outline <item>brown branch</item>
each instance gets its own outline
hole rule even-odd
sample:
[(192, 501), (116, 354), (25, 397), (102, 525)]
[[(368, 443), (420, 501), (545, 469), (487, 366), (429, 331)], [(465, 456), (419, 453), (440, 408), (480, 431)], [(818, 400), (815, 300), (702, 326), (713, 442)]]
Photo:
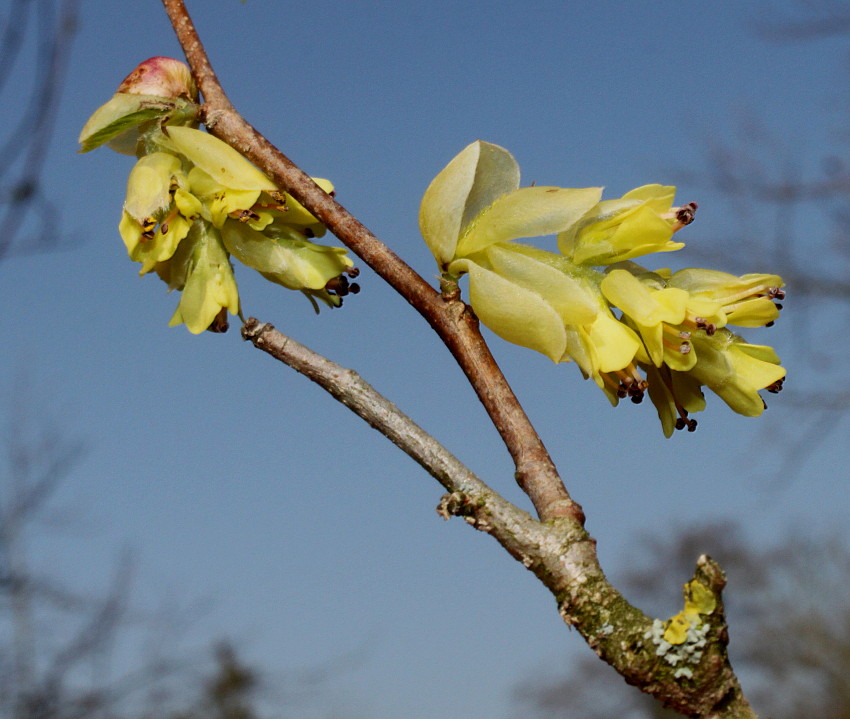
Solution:
[(458, 362), (501, 436), (515, 464), (517, 481), (529, 497), (542, 520), (568, 516), (583, 525), (584, 516), (580, 506), (569, 495), (547, 451), (491, 354), (479, 331), (477, 319), (460, 300), (447, 301), (350, 213), (314, 183), (311, 178), (293, 163), (236, 112), (220, 85), (182, 0), (162, 0), (205, 101), (205, 123), (210, 132), (235, 147), (317, 217), (344, 243), (390, 285), (428, 321)]

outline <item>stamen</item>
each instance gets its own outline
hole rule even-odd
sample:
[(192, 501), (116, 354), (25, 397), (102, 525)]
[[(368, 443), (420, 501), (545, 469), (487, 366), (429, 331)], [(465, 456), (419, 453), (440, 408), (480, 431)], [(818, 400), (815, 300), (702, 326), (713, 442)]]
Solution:
[(240, 211), (236, 211), (229, 213), (229, 216), (243, 223), (246, 223), (251, 221), (255, 221), (259, 219), (259, 215), (248, 208)]
[(711, 336), (715, 334), (717, 329), (716, 325), (713, 323), (709, 323), (705, 318), (698, 316), (688, 315), (683, 324), (692, 324), (697, 329), (705, 331), (707, 335)]
[(690, 341), (684, 340), (678, 343), (672, 342), (665, 339), (662, 343), (664, 347), (678, 353), (685, 355), (690, 353), (691, 349)]
[(673, 389), (672, 376), (669, 366), (663, 364), (659, 369), (659, 373), (673, 401), (674, 406), (679, 416), (676, 420), (675, 425), (676, 430), (687, 429), (688, 433), (696, 430), (697, 424), (696, 420), (689, 418), (688, 413), (678, 400)]
[(609, 373), (600, 373), (604, 383), (621, 399), (626, 397), (627, 392), (623, 384), (615, 381)]
[(678, 229), (692, 223), (695, 218), (695, 213), (698, 207), (697, 202), (691, 202), (679, 208), (676, 214), (676, 219), (680, 226), (675, 229)]
[(768, 298), (773, 299), (784, 300), (786, 295), (785, 291), (779, 287), (769, 287), (768, 290)]
[(227, 309), (222, 307), (206, 330), (215, 333), (225, 333), (229, 328), (229, 324), (227, 318)]
[(179, 212), (178, 208), (175, 207), (162, 223), (160, 227), (161, 234), (164, 235), (168, 232), (169, 223), (177, 216)]
[(645, 392), (648, 387), (648, 383), (640, 374), (634, 364), (630, 363), (627, 367), (622, 370), (617, 370), (615, 374), (620, 378), (621, 382), (617, 389), (617, 393), (620, 398), (629, 397), (633, 403), (638, 404), (642, 402)]
[(765, 388), (769, 392), (774, 394), (778, 394), (783, 388), (784, 382), (784, 377), (775, 382)]

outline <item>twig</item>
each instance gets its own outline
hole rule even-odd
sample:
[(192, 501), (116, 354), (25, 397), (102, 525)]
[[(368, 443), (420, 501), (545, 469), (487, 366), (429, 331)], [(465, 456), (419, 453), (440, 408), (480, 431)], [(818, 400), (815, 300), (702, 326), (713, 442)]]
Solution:
[(437, 508), (443, 517), (460, 516), (475, 527), (494, 536), (509, 553), (537, 575), (556, 597), (562, 618), (580, 631), (593, 650), (631, 683), (656, 696), (664, 704), (696, 718), (754, 719), (726, 656), (726, 626), (720, 593), (726, 581), (719, 567), (707, 557), (700, 557), (694, 579), (715, 597), (717, 608), (704, 622), (708, 644), (691, 681), (663, 664), (650, 618), (630, 605), (606, 579), (597, 558), (595, 543), (583, 528), (584, 517), (580, 507), (570, 498), (546, 450), (488, 350), (471, 311), (448, 291), (443, 297), (243, 119), (232, 106), (218, 82), (182, 0), (162, 0), (206, 102), (205, 123), (211, 132), (236, 148), (304, 206), (395, 289), (431, 324), (467, 375), (515, 461), (518, 482), (532, 500), (541, 521), (537, 521), (499, 496), (355, 373), (331, 362), (253, 318), (246, 323), (242, 335), (257, 347), (308, 376), (404, 450), (449, 490)]
[(462, 302), (446, 300), (343, 207), (314, 183), (310, 177), (294, 164), (236, 112), (220, 85), (182, 0), (162, 0), (205, 101), (205, 122), (210, 132), (233, 146), (260, 168), (326, 225), (334, 234), (386, 281), (429, 322), (460, 365), (505, 443), (515, 463), (517, 481), (531, 500), (540, 518), (545, 520), (566, 516), (583, 525), (584, 516), (580, 506), (570, 497), (547, 451), (491, 354), (479, 331), (477, 320)]

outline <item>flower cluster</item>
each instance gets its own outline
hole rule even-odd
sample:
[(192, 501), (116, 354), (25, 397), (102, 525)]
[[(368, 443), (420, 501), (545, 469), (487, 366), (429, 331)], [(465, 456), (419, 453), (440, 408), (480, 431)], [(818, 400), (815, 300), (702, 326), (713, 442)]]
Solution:
[[(688, 415), (704, 408), (703, 386), (717, 393), (734, 411), (746, 416), (760, 416), (765, 406), (758, 390), (779, 391), (785, 372), (771, 347), (749, 344), (728, 328), (769, 326), (777, 319), (784, 295), (781, 277), (764, 274), (732, 275), (712, 270), (688, 269), (674, 273), (663, 269), (649, 270), (633, 262), (633, 258), (683, 248), (672, 236), (694, 219), (695, 203), (673, 207), (675, 187), (648, 184), (613, 200), (601, 200), (602, 188), (519, 187), (519, 169), (513, 157), (503, 148), (480, 141), (467, 146), (432, 182), (423, 197), (419, 217), (421, 232), (446, 279), (455, 280), (465, 273), (469, 278), (469, 302), (480, 320), (504, 340), (539, 351), (555, 362), (576, 362), (584, 376), (593, 379), (615, 405), (625, 396), (639, 404), (647, 391), (659, 414), (666, 437), (676, 429), (694, 430), (697, 422)], [(558, 253), (518, 243), (516, 239), (557, 234)]]
[[(310, 239), (324, 235), (325, 227), (293, 198), (279, 189), (271, 180), (226, 143), (197, 128), (198, 94), (187, 66), (177, 60), (159, 57), (145, 61), (125, 79), (112, 99), (93, 114), (79, 136), (83, 152), (105, 144), (122, 153), (139, 157), (130, 173), (119, 231), (131, 259), (141, 264), (140, 274), (154, 272), (173, 290), (181, 291), (181, 299), (169, 325), (185, 324), (190, 333), (227, 330), (227, 313), (240, 314), (240, 300), (231, 262), (232, 256), (274, 283), (303, 292), (318, 311), (317, 299), (332, 307), (341, 305), (342, 297), (359, 289), (347, 279), (358, 274), (344, 248), (317, 245)], [(328, 194), (334, 190), (329, 180), (315, 179)]]

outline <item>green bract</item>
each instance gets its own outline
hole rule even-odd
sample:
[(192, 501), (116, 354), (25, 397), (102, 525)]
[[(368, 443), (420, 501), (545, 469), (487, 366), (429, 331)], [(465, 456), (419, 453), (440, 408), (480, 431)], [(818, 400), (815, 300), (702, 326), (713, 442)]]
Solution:
[[(226, 313), (238, 314), (240, 310), (239, 295), (230, 261), (231, 254), (272, 282), (303, 292), (318, 311), (317, 298), (333, 308), (342, 304), (342, 297), (359, 289), (346, 278), (358, 274), (344, 248), (315, 245), (310, 238), (324, 235), (325, 227), (302, 206), (228, 144), (194, 127), (198, 117), (197, 92), (188, 67), (175, 59), (158, 57), (144, 62), (125, 79), (116, 95), (92, 115), (79, 137), (83, 152), (108, 142), (113, 149), (139, 156), (130, 174), (119, 230), (131, 259), (141, 263), (140, 275), (153, 271), (172, 289), (183, 293), (170, 325), (183, 324), (193, 333), (227, 329)], [(330, 194), (334, 185), (320, 178), (315, 182)]]
[[(480, 321), (505, 340), (538, 351), (556, 362), (576, 361), (584, 376), (593, 378), (615, 405), (626, 396), (638, 404), (648, 389), (667, 437), (676, 429), (696, 427), (689, 414), (704, 409), (703, 385), (714, 391), (735, 411), (751, 417), (761, 413), (764, 406), (759, 390), (778, 391), (785, 372), (771, 348), (748, 344), (724, 328), (728, 325), (752, 327), (772, 324), (779, 314), (782, 280), (777, 275), (734, 275), (708, 270), (649, 270), (630, 260), (650, 253), (676, 251), (685, 245), (672, 240), (673, 234), (693, 220), (696, 203), (674, 208), (675, 188), (656, 184), (642, 186), (615, 200), (601, 200), (600, 188), (519, 187), (519, 170), (512, 156), (502, 148), (478, 141), (465, 148), (430, 184), (421, 203), (419, 219), (422, 234), (448, 281), (469, 275), (469, 301)], [(516, 239), (557, 234), (559, 254), (521, 244)]]

